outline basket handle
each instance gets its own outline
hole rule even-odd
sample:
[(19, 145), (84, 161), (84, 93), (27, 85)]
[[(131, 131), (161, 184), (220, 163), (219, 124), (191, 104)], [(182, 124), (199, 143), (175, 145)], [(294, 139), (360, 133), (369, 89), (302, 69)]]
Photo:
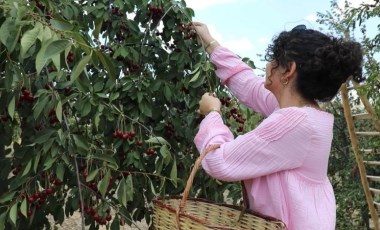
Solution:
[[(180, 202), (179, 206), (176, 211), (176, 215), (177, 229), (180, 229), (180, 223), (179, 216), (186, 204), (191, 187), (192, 186), (195, 175), (198, 170), (200, 165), (201, 165), (201, 162), (208, 153), (219, 148), (220, 146), (219, 144), (215, 144), (213, 145), (209, 145), (200, 155), (196, 160), (193, 168), (192, 169), (186, 184), (186, 186)], [(248, 199), (246, 190), (243, 181), (241, 181), (243, 197), (243, 207), (238, 220), (239, 222), (240, 220), (248, 206)]]

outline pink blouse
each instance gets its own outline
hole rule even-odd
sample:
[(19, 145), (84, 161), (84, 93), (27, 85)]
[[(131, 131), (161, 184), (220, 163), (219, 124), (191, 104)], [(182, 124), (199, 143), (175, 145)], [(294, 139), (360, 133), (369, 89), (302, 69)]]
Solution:
[(336, 207), (333, 189), (327, 175), (328, 161), (333, 135), (333, 125), (334, 119), (332, 114), (309, 107), (296, 107), (280, 108), (273, 94), (264, 87), (264, 79), (255, 75), (250, 67), (240, 60), (240, 58), (227, 49), (219, 46), (211, 53), (211, 60), (217, 67), (216, 74), (235, 96), (243, 103), (257, 112), (263, 114), (266, 118), (256, 129), (235, 138), (218, 113), (214, 112), (209, 113), (202, 121), (194, 141), (199, 152), (212, 144), (221, 144), (220, 148), (209, 153), (202, 162), (203, 169), (212, 177), (226, 181), (238, 181), (243, 180), (249, 197), (250, 208), (263, 214), (271, 216), (281, 220), (286, 224), (289, 230), (306, 230), (311, 229), (326, 230), (335, 229), (336, 215)]

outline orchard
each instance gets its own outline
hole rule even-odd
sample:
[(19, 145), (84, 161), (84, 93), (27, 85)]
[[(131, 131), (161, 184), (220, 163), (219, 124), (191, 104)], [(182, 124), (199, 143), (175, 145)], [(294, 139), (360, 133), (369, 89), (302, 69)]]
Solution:
[[(142, 220), (152, 229), (152, 201), (156, 196), (180, 195), (183, 191), (191, 169), (199, 154), (192, 142), (201, 118), (196, 112), (201, 95), (206, 92), (215, 92), (221, 100), (223, 119), (236, 136), (255, 127), (262, 118), (241, 105), (216, 78), (213, 67), (196, 32), (190, 26), (195, 13), (183, 0), (77, 0), (0, 0), (0, 207), (0, 229), (49, 229), (64, 222), (74, 214), (80, 213), (81, 229), (122, 229)], [(368, 226), (368, 209), (357, 174), (356, 163), (350, 151), (350, 142), (338, 96), (328, 108), (336, 117), (329, 169), (329, 175), (334, 187), (337, 203), (337, 229), (362, 229)], [(332, 0), (331, 5), (332, 11), (319, 15), (319, 23), (327, 25), (333, 33), (343, 36), (353, 36), (353, 31), (358, 29), (365, 54), (364, 70), (366, 85), (358, 92), (367, 95), (380, 115), (379, 91), (380, 85), (378, 55), (380, 44), (380, 37), (378, 33), (373, 36), (367, 34), (366, 22), (379, 18), (380, 4), (377, 0), (370, 4), (363, 4), (356, 8), (340, 9), (337, 0)], [(239, 204), (241, 196), (239, 183), (226, 183), (210, 178), (201, 169), (196, 175), (190, 195), (220, 202), (224, 201), (225, 195), (235, 204)], [(242, 59), (254, 68), (252, 60)], [(380, 145), (378, 138), (371, 143)], [(351, 98), (354, 107), (356, 102), (355, 98)]]
[[(215, 91), (222, 100), (226, 120), (236, 135), (253, 127), (259, 118), (238, 103), (219, 82), (214, 75), (214, 69), (195, 31), (190, 26), (194, 13), (183, 0), (175, 1), (162, 0), (94, 1), (5, 0), (0, 2), (0, 119), (0, 229), (42, 229), (51, 227), (47, 217), (52, 216), (56, 224), (60, 224), (76, 212), (81, 212), (82, 228), (98, 229), (102, 225), (112, 229), (118, 229), (144, 219), (151, 227), (152, 199), (157, 196), (177, 194), (182, 192), (193, 163), (199, 154), (192, 143), (201, 118), (196, 112), (200, 96), (207, 91)], [(197, 196), (219, 201), (223, 201), (223, 192), (228, 189), (235, 203), (240, 199), (240, 188), (238, 184), (222, 183), (199, 171), (192, 189)], [(252, 65), (251, 61), (243, 59)]]

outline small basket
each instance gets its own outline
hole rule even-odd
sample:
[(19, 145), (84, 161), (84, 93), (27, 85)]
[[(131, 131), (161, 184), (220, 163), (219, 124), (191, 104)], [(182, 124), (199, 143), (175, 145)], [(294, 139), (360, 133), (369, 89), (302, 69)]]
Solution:
[(226, 204), (217, 203), (208, 200), (196, 198), (188, 198), (189, 192), (192, 185), (194, 177), (200, 165), (202, 160), (208, 152), (219, 148), (219, 145), (211, 145), (200, 155), (196, 161), (188, 179), (184, 192), (182, 196), (171, 196), (163, 198), (157, 197), (153, 200), (153, 227), (157, 230), (173, 230), (202, 229), (237, 230), (247, 230), (251, 229), (258, 230), (281, 230), (286, 229), (286, 225), (281, 221), (271, 217), (246, 209), (247, 203), (246, 191), (243, 187), (243, 195), (244, 207), (239, 207)]

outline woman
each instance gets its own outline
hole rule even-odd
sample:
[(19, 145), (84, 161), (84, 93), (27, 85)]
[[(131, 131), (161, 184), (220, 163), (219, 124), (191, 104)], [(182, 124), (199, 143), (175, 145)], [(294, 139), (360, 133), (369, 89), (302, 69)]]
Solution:
[(193, 25), (217, 69), (216, 73), (219, 78), (242, 103), (267, 117), (257, 128), (236, 138), (224, 123), (220, 112), (221, 102), (214, 94), (207, 93), (203, 95), (199, 103), (199, 113), (206, 116), (201, 123), (194, 141), (200, 153), (211, 145), (217, 144), (221, 147), (210, 152), (202, 162), (202, 166), (211, 177), (226, 181), (238, 181), (243, 180), (248, 194), (250, 209), (282, 220), (290, 230), (297, 229), (304, 230), (308, 229), (329, 230), (335, 229), (336, 217), (336, 207), (333, 189), (327, 175), (328, 161), (333, 135), (333, 115), (324, 111), (318, 106), (318, 102), (327, 102), (336, 95), (341, 85), (351, 76), (357, 81), (361, 81), (362, 53), (359, 43), (335, 38), (300, 25), (289, 31), (284, 31), (274, 38), (273, 43), (268, 47), (266, 55), (266, 78), (264, 79), (255, 75), (250, 67), (243, 63), (240, 58), (214, 40), (205, 24), (195, 21)]

